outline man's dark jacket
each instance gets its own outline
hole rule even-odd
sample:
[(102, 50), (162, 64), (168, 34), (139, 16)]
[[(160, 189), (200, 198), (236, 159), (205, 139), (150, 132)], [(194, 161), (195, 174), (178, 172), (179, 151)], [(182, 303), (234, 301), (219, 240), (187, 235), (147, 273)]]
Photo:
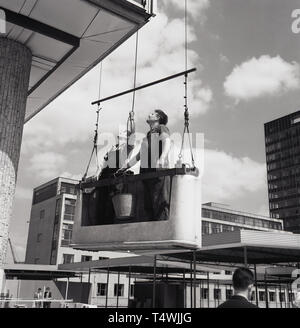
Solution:
[(257, 308), (257, 306), (249, 302), (245, 297), (237, 295), (234, 295), (228, 300), (220, 305), (218, 308)]

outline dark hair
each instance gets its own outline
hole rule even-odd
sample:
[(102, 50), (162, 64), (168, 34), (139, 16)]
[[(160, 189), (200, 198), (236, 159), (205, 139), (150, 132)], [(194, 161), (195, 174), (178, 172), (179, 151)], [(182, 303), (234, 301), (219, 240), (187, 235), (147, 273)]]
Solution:
[(159, 109), (157, 109), (154, 111), (158, 114), (159, 118), (159, 124), (167, 125), (168, 121), (168, 117), (166, 113), (163, 111)]
[(239, 290), (242, 291), (246, 290), (249, 286), (250, 285), (254, 283), (254, 277), (252, 271), (246, 268), (239, 268), (235, 270), (235, 271), (232, 278), (233, 282), (233, 286), (235, 290)]

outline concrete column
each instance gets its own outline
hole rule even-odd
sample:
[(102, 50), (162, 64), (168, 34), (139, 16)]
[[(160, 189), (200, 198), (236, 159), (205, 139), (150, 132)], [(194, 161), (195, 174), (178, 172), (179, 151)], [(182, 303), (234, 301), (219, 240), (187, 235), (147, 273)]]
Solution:
[(23, 45), (19, 43), (0, 36), (0, 267), (5, 261), (8, 238), (8, 234), (9, 224), (12, 212), (12, 206), (15, 190), (18, 166), (25, 113), (32, 57), (31, 51)]

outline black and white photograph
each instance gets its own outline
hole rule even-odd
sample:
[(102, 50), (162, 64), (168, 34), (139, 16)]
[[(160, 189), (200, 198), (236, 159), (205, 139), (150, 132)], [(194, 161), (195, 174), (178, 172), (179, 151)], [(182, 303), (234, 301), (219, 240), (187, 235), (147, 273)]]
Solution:
[(276, 309), (280, 311), (300, 308), (300, 0), (0, 0), (0, 315), (9, 309), (34, 309), (35, 313), (59, 310), (94, 311), (104, 327), (194, 326), (203, 311), (229, 311), (224, 309)]

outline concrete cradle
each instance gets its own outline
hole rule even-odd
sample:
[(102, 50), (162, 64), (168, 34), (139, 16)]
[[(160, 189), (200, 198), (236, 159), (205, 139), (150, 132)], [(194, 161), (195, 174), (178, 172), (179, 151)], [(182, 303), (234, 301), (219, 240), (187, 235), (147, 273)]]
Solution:
[[(195, 249), (201, 247), (201, 181), (198, 170), (194, 170), (183, 168), (176, 168), (155, 172), (102, 180), (92, 183), (81, 183), (78, 189), (78, 193), (72, 242), (73, 248), (97, 251), (102, 250), (139, 252), (165, 252), (183, 249)], [(143, 205), (141, 199), (142, 189), (142, 181), (146, 179), (154, 179), (158, 177), (170, 177), (170, 197), (169, 216), (167, 220), (157, 221), (144, 217), (142, 209)], [(112, 186), (121, 186), (126, 186), (126, 191), (133, 194), (136, 199), (135, 204), (135, 215), (122, 220), (111, 218), (113, 212), (106, 209), (111, 206), (111, 197), (110, 193)], [(109, 213), (104, 216), (104, 212)]]

